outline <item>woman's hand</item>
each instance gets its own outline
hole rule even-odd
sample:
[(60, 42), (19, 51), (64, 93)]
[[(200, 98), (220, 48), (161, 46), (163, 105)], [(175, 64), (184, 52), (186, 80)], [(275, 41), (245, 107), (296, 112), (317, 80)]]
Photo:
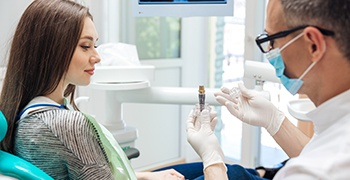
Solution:
[(160, 171), (154, 172), (140, 172), (136, 173), (137, 177), (138, 180), (184, 180), (185, 177), (180, 173), (173, 169), (169, 169), (167, 170)]

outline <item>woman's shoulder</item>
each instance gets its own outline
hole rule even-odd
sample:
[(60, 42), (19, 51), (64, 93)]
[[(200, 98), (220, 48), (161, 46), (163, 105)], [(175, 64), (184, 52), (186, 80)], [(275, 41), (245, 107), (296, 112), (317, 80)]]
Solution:
[(94, 130), (93, 128), (82, 112), (62, 109), (49, 109), (51, 110), (40, 111), (32, 113), (18, 121), (17, 126), (19, 128), (28, 127), (26, 126), (45, 128), (49, 129), (56, 135), (64, 133), (64, 134), (68, 131), (72, 133), (79, 133), (83, 132), (88, 133)]
[[(98, 137), (93, 127), (81, 112), (61, 109), (54, 109), (46, 111), (38, 112), (30, 114), (20, 120), (16, 131), (15, 146), (16, 154), (41, 168), (47, 172), (52, 172), (52, 174), (58, 174), (64, 171), (64, 175), (72, 172), (66, 172), (67, 166), (73, 170), (72, 173), (76, 175), (87, 173), (92, 170), (104, 170), (110, 173), (108, 165), (106, 162), (107, 157), (102, 150)], [(90, 169), (85, 169), (88, 167), (94, 167)]]
[(85, 121), (86, 118), (85, 118), (84, 114), (79, 111), (68, 110), (64, 109), (50, 108), (46, 108), (44, 109), (38, 110), (34, 112), (32, 112), (27, 115), (19, 120), (18, 122), (25, 122), (29, 120), (34, 121), (32, 120), (41, 121), (46, 121), (44, 122), (50, 121), (59, 123), (59, 122), (63, 120), (70, 121)]
[(93, 146), (99, 146), (99, 140), (98, 135), (94, 127), (88, 120), (82, 112), (76, 111), (67, 110), (61, 109), (46, 110), (48, 111), (37, 112), (29, 115), (21, 119), (17, 127), (17, 136), (20, 137), (27, 133), (36, 138), (41, 137), (48, 137), (55, 141), (59, 141), (63, 145), (70, 148), (68, 149), (74, 150), (70, 147), (74, 147), (81, 146), (77, 145), (84, 142), (89, 143)]

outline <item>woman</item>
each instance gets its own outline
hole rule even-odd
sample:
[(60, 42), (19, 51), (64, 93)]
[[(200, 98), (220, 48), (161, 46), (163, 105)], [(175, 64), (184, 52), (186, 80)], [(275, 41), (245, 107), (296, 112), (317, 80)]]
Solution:
[(8, 120), (8, 133), (1, 143), (1, 149), (19, 156), (39, 167), (55, 179), (184, 179), (184, 176), (174, 170), (166, 170), (158, 172), (149, 172), (135, 173), (124, 153), (109, 133), (92, 118), (80, 112), (74, 102), (74, 93), (76, 85), (89, 85), (91, 77), (94, 73), (94, 65), (101, 60), (95, 49), (95, 44), (98, 38), (92, 17), (87, 8), (69, 0), (35, 0), (28, 7), (23, 14), (16, 29), (10, 51), (9, 60), (1, 94), (0, 108)]

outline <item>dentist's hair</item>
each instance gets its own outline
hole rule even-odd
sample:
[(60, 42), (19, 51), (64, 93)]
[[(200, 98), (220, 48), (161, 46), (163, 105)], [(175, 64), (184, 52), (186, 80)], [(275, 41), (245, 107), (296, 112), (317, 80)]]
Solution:
[[(34, 97), (47, 95), (53, 92), (58, 86), (60, 81), (65, 76), (82, 31), (86, 17), (92, 18), (89, 9), (71, 0), (34, 0), (27, 8), (24, 12), (18, 24), (12, 42), (9, 55), (7, 69), (0, 98), (0, 109), (4, 114), (7, 119), (8, 125), (8, 132), (4, 139), (0, 145), (1, 149), (9, 152), (13, 152), (13, 137), (16, 120), (16, 116)], [(73, 100), (74, 98), (75, 86), (70, 84), (65, 90), (64, 97), (70, 97), (73, 107), (77, 108)]]
[(282, 5), (285, 19), (285, 22), (291, 27), (295, 27), (302, 24), (315, 25), (335, 32), (334, 38), (337, 43), (338, 47), (345, 57), (350, 60), (350, 35), (349, 31), (350, 23), (350, 0), (281, 0)]

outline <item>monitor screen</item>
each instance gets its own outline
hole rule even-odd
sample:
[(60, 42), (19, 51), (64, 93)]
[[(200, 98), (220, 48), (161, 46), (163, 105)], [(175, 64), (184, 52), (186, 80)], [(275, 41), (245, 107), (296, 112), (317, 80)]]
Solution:
[(139, 16), (160, 16), (179, 17), (202, 16), (233, 16), (233, 0), (133, 0), (133, 7), (134, 15)]
[(154, 4), (163, 4), (161, 3), (168, 4), (200, 4), (219, 4), (217, 3), (225, 4), (227, 0), (139, 0), (140, 5), (141, 4), (145, 4), (149, 3)]

